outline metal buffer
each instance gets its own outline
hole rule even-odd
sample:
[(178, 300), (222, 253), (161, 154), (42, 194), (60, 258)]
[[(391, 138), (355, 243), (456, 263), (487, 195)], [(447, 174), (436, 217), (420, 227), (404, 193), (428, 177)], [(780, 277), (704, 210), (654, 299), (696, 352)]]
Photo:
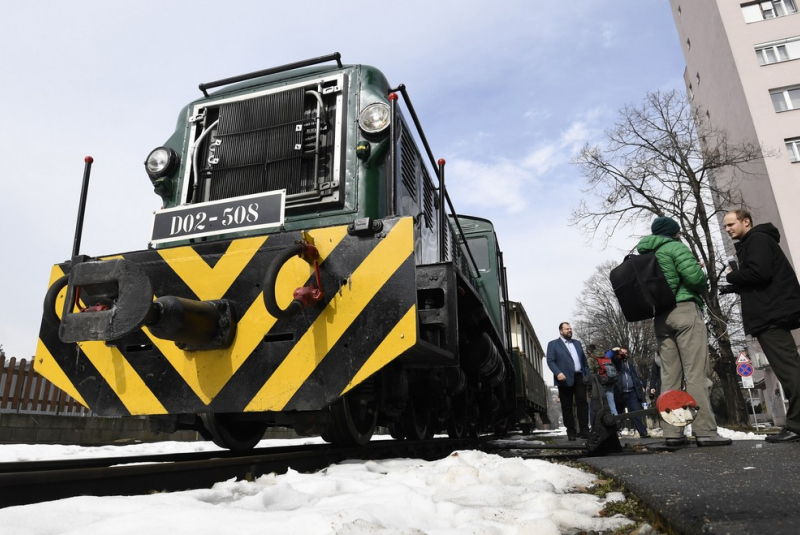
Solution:
[[(227, 300), (201, 301), (173, 296), (163, 296), (153, 301), (152, 284), (146, 273), (135, 263), (122, 259), (99, 261), (79, 253), (92, 157), (87, 156), (71, 261), (69, 271), (55, 282), (46, 293), (44, 304), (44, 319), (59, 327), (59, 340), (67, 343), (94, 341), (114, 342), (146, 326), (155, 337), (174, 341), (181, 350), (217, 349), (229, 347), (235, 335), (236, 324), (231, 305)], [(65, 287), (66, 296), (60, 319), (56, 312), (57, 298)]]

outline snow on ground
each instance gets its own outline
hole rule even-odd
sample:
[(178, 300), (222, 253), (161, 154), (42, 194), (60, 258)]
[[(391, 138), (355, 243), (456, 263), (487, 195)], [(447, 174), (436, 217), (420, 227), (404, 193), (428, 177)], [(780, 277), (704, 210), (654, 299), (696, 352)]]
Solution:
[[(459, 451), (444, 459), (432, 462), (416, 459), (343, 462), (311, 475), (290, 471), (283, 475), (268, 474), (253, 481), (229, 480), (206, 489), (128, 497), (76, 497), (57, 501), (0, 509), (1, 532), (17, 535), (71, 535), (98, 534), (115, 535), (168, 534), (217, 535), (231, 533), (242, 535), (267, 533), (365, 535), (477, 534), (486, 535), (556, 534), (572, 531), (608, 531), (633, 523), (622, 516), (600, 517), (606, 503), (624, 499), (622, 493), (609, 493), (604, 499), (584, 492), (595, 480), (594, 476), (581, 470), (544, 461), (507, 458), (476, 451)], [(86, 447), (41, 445), (0, 445), (0, 462), (204, 451), (220, 449), (207, 442), (164, 442), (121, 446)], [(262, 440), (260, 447), (318, 442), (318, 439)], [(721, 434), (736, 439), (763, 439), (763, 435), (744, 434), (720, 429)]]
[(722, 436), (736, 440), (764, 440), (766, 436), (765, 434), (756, 434), (752, 432), (743, 432), (730, 430), (725, 428), (719, 427), (717, 432)]

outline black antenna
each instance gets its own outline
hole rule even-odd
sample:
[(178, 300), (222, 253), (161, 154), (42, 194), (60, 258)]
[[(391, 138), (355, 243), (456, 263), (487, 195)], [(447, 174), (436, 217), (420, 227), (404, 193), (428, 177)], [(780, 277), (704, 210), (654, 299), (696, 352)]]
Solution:
[(79, 255), (86, 203), (90, 175), (93, 158), (90, 156), (85, 156), (85, 165), (82, 186), (79, 204), (79, 208), (73, 245), (72, 256), (73, 259)]

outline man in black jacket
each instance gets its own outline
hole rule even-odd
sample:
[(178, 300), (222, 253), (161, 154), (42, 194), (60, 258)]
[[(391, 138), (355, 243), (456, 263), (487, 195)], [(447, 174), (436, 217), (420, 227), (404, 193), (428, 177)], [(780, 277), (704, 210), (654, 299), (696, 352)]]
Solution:
[(735, 245), (738, 261), (738, 268), (729, 272), (726, 278), (741, 298), (744, 332), (757, 338), (789, 401), (785, 427), (779, 435), (766, 437), (768, 442), (787, 442), (800, 440), (800, 359), (795, 341), (790, 331), (800, 327), (800, 284), (792, 267), (779, 245), (780, 234), (777, 228), (769, 222), (754, 226), (751, 214), (744, 210), (735, 210), (727, 213), (724, 218), (725, 229), (731, 238), (739, 241)]

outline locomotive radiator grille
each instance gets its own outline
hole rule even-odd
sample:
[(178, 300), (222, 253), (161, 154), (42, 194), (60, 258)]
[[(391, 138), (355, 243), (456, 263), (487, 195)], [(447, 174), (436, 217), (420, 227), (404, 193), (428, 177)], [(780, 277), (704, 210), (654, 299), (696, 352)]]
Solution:
[[(331, 193), (331, 186), (339, 182), (335, 175), (333, 149), (336, 133), (332, 123), (337, 114), (337, 95), (331, 92), (321, 95), (319, 85), (296, 88), (246, 99), (228, 101), (206, 108), (207, 118), (197, 135), (205, 128), (213, 128), (199, 148), (200, 159), (197, 163), (198, 181), (194, 202), (213, 201), (285, 189), (287, 194), (287, 204), (314, 202)], [(327, 202), (339, 200), (328, 197)]]
[(297, 146), (302, 143), (302, 132), (303, 114), (304, 93), (302, 89), (298, 89), (220, 106), (218, 130), (215, 137), (221, 144), (211, 147), (211, 161), (217, 160), (207, 169), (211, 179), (210, 200), (215, 200), (286, 188), (288, 195), (308, 191), (308, 179), (300, 176), (302, 151)]

